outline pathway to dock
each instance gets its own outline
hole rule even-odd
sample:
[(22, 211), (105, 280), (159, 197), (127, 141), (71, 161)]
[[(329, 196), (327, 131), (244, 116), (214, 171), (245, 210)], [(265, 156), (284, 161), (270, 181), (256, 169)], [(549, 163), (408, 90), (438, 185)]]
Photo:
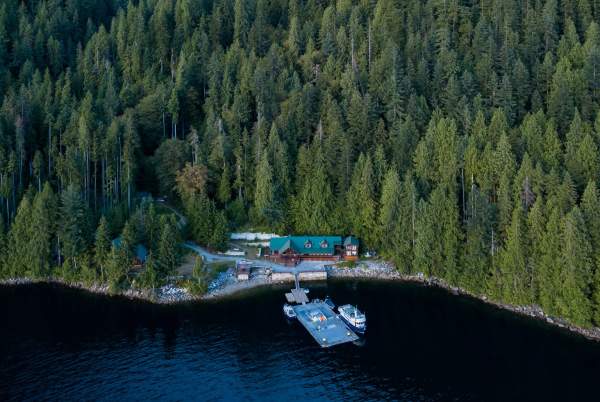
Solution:
[(321, 271), (325, 271), (326, 262), (318, 261), (305, 261), (293, 267), (287, 266), (266, 260), (259, 260), (251, 258), (238, 256), (232, 256), (212, 253), (197, 244), (193, 242), (188, 241), (182, 244), (183, 246), (193, 251), (204, 258), (204, 261), (208, 263), (223, 261), (237, 262), (244, 261), (248, 261), (252, 263), (252, 267), (263, 268), (270, 268), (273, 272), (282, 273), (288, 273), (295, 274), (303, 272)]
[[(265, 260), (259, 260), (251, 257), (241, 256), (234, 256), (212, 253), (196, 243), (191, 241), (185, 241), (182, 246), (193, 251), (197, 254), (203, 257), (205, 262), (231, 261), (236, 263), (242, 261), (248, 261), (252, 262), (252, 267), (261, 268), (270, 268), (272, 272), (296, 274), (303, 272), (325, 271), (325, 263), (321, 261), (304, 261), (293, 267), (291, 267)], [(178, 227), (181, 229), (185, 227), (188, 222), (185, 216), (170, 204), (163, 200), (156, 200), (154, 202), (172, 211), (178, 218)]]
[[(296, 274), (304, 272), (326, 271), (325, 268), (326, 263), (321, 261), (304, 261), (293, 267), (291, 267), (265, 260), (259, 260), (251, 257), (241, 256), (234, 256), (212, 253), (196, 243), (191, 241), (185, 241), (182, 246), (193, 251), (197, 254), (203, 257), (204, 261), (209, 263), (223, 261), (228, 261), (236, 263), (242, 261), (251, 261), (253, 268), (269, 268), (272, 272), (279, 273), (285, 273)], [(178, 227), (181, 229), (187, 225), (187, 218), (175, 208), (166, 202), (157, 200), (156, 203), (172, 211), (178, 218)]]

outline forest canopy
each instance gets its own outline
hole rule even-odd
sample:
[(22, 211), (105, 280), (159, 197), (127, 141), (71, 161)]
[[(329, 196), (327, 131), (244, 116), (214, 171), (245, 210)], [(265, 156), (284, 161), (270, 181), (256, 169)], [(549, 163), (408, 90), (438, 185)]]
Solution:
[(118, 252), (105, 243), (116, 234), (149, 244), (166, 273), (177, 260), (166, 251), (175, 242), (175, 222), (155, 216), (156, 228), (146, 223), (147, 207), (138, 206), (138, 194), (146, 192), (163, 197), (184, 211), (190, 222), (189, 236), (208, 247), (224, 248), (228, 230), (248, 226), (284, 232), (323, 234), (351, 233), (360, 237), (364, 249), (376, 249), (405, 273), (421, 272), (509, 303), (534, 304), (581, 325), (600, 324), (600, 208), (598, 204), (600, 125), (600, 2), (593, 0), (443, 0), (213, 0), (40, 0), (34, 1), (4, 0), (0, 8), (0, 207), (3, 222), (2, 271), (5, 276), (27, 273), (42, 275), (54, 269), (97, 277), (118, 269)]

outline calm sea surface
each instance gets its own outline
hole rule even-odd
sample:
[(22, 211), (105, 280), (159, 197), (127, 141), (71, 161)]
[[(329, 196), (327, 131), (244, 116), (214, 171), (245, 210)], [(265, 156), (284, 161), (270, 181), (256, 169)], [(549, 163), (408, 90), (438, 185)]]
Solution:
[(543, 324), (483, 305), (469, 298), (452, 296), (443, 291), (411, 284), (331, 281), (327, 284), (311, 286), (311, 297), (330, 295), (336, 303), (355, 303), (367, 313), (368, 331), (363, 345), (344, 345), (322, 350), (298, 323), (287, 323), (281, 312), (285, 287), (257, 290), (226, 301), (169, 306), (162, 306), (94, 295), (50, 285), (0, 287), (0, 400), (166, 400), (237, 401), (376, 400), (437, 401), (458, 400), (486, 401), (541, 400), (581, 401), (600, 400), (600, 345)]

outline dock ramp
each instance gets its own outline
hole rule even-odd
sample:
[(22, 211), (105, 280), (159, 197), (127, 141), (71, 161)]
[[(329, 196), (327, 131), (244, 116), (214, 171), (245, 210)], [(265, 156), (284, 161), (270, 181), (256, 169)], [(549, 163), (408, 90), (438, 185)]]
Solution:
[(290, 293), (286, 293), (286, 298), (289, 303), (293, 303), (304, 304), (309, 302), (309, 300), (303, 288), (295, 288), (297, 289), (292, 289)]

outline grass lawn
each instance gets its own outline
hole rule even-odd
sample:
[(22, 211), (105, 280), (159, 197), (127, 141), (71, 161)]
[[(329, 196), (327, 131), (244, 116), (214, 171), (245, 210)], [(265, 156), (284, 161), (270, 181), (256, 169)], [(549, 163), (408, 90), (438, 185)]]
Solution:
[(220, 262), (216, 262), (208, 264), (207, 265), (208, 271), (209, 269), (211, 279), (212, 279), (216, 278), (219, 274), (226, 271), (230, 268), (234, 267), (235, 263), (234, 262), (226, 261), (222, 261)]
[[(197, 255), (194, 253), (189, 253), (183, 257), (181, 265), (177, 268), (177, 274), (182, 276), (185, 278), (191, 278), (193, 269)], [(215, 279), (219, 274), (219, 273), (227, 271), (228, 268), (234, 267), (234, 262), (226, 261), (219, 262), (215, 262), (207, 264), (206, 266), (209, 272), (209, 280)]]

